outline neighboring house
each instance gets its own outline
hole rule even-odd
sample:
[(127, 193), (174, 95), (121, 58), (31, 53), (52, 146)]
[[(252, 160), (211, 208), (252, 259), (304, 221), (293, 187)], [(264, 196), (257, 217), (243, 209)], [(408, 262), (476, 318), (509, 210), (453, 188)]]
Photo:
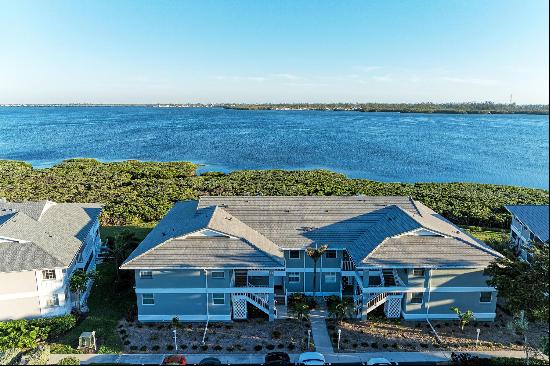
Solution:
[[(478, 320), (491, 320), (495, 318), (496, 290), (488, 286), (482, 270), (501, 255), (464, 232), (419, 202), (407, 197), (267, 197), (203, 197), (198, 201), (179, 201), (149, 234), (120, 268), (135, 271), (138, 317), (140, 321), (169, 321), (175, 317), (182, 321), (247, 319), (251, 311), (262, 313), (271, 320), (285, 315), (288, 296), (295, 293), (322, 296), (334, 295), (354, 299), (356, 318), (366, 318), (368, 314), (378, 308), (388, 317), (420, 320), (429, 319), (457, 319), (450, 308), (456, 306), (463, 310), (472, 310)], [(317, 263), (317, 274), (313, 272), (314, 264), (304, 249), (328, 244), (328, 250)], [(313, 276), (317, 285), (313, 289)]]
[[(57, 203), (49, 201), (14, 203), (1, 199), (0, 204), (0, 320), (42, 317), (68, 314), (76, 304), (69, 290), (69, 279), (74, 270), (80, 268), (89, 271), (95, 268), (97, 253), (101, 242), (99, 232), (99, 215), (102, 207), (97, 204), (65, 203)], [(91, 283), (87, 291), (81, 298), (81, 303), (85, 304)]]
[(504, 207), (512, 214), (510, 237), (511, 244), (517, 255), (524, 260), (528, 260), (528, 249), (534, 244), (540, 244), (544, 243), (547, 245), (549, 241), (549, 205), (508, 205)]

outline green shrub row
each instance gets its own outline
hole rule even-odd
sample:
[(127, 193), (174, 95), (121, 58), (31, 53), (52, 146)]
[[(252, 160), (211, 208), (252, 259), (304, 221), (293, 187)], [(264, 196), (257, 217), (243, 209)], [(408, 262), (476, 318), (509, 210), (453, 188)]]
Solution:
[(364, 179), (350, 179), (344, 175), (324, 170), (301, 171), (261, 170), (236, 171), (228, 174), (213, 172), (195, 176), (197, 165), (187, 162), (173, 162), (169, 163), (128, 161), (122, 162), (102, 163), (92, 159), (70, 159), (51, 168), (33, 169), (29, 163), (14, 161), (0, 161), (0, 196), (13, 201), (50, 199), (59, 202), (99, 202), (105, 205), (101, 220), (103, 225), (126, 225), (156, 222), (168, 211), (175, 201), (196, 198), (201, 195), (275, 195), (279, 196), (294, 195), (406, 195), (420, 201), (457, 224), (505, 228), (510, 217), (504, 208), (505, 204), (547, 204), (549, 198), (546, 190), (509, 186), (468, 183), (391, 183), (377, 182)]
[(53, 339), (69, 330), (76, 325), (76, 318), (72, 315), (66, 315), (60, 317), (35, 319), (29, 320), (13, 320), (0, 322), (0, 351), (5, 351), (11, 349), (27, 349), (37, 347), (38, 343), (49, 339)]

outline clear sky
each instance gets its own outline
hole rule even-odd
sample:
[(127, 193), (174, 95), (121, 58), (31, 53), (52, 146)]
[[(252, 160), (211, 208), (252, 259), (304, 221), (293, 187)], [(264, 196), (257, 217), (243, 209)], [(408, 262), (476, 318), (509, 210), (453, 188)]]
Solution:
[(240, 1), (85, 0), (51, 1), (0, 0), (0, 103), (49, 103), (82, 102), (107, 103), (210, 102), (352, 102), (484, 101), (508, 102), (511, 94), (516, 103), (548, 103), (549, 73), (549, 37), (548, 0), (489, 0), (367, 1), (260, 0)]

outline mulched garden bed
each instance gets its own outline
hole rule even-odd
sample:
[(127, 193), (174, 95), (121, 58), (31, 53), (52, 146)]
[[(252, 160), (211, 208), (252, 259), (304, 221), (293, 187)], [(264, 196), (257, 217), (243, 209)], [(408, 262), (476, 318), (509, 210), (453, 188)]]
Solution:
[[(178, 353), (263, 353), (271, 351), (300, 352), (306, 350), (308, 330), (311, 324), (307, 321), (302, 322), (292, 319), (270, 321), (262, 320), (251, 320), (235, 322), (226, 322), (210, 323), (208, 329), (204, 344), (202, 340), (205, 327), (205, 323), (180, 323), (176, 329), (177, 333)], [(174, 346), (173, 329), (171, 323), (148, 323), (130, 322), (123, 320), (118, 323), (117, 330), (124, 344), (124, 353), (176, 353)]]
[[(327, 320), (327, 327), (332, 340), (335, 351), (337, 350), (337, 329), (341, 329), (340, 352), (369, 352), (392, 351), (429, 351), (446, 350), (453, 351), (512, 350), (523, 350), (522, 337), (513, 334), (506, 326), (512, 317), (501, 312), (497, 312), (497, 319), (493, 322), (473, 322), (466, 326), (463, 333), (459, 327), (457, 321), (435, 321), (431, 322), (443, 342), (439, 344), (427, 322), (415, 322), (400, 320), (391, 320), (383, 318), (375, 318), (364, 321), (344, 321), (337, 326), (333, 320)], [(548, 324), (530, 324), (530, 344), (538, 344), (548, 330)], [(476, 346), (476, 328), (480, 328), (480, 343)]]

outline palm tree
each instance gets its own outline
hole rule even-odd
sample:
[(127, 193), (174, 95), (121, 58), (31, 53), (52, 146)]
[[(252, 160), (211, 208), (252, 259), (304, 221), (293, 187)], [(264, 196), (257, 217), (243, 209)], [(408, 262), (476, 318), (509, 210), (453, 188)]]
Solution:
[(337, 323), (340, 323), (344, 318), (349, 317), (353, 314), (354, 308), (354, 304), (353, 299), (347, 298), (340, 300), (340, 298), (334, 297), (329, 305), (328, 310), (329, 315), (335, 319)]
[(290, 306), (290, 313), (294, 316), (299, 319), (301, 323), (304, 318), (308, 320), (310, 308), (308, 304), (304, 301), (306, 300), (302, 300), (294, 303)]
[(328, 248), (327, 244), (320, 247), (312, 248), (310, 247), (306, 249), (306, 252), (308, 256), (312, 259), (314, 263), (313, 282), (313, 293), (315, 298), (316, 288), (317, 266), (317, 262)]
[(117, 282), (120, 282), (120, 277), (119, 268), (123, 261), (127, 258), (130, 253), (135, 247), (139, 241), (134, 234), (128, 231), (124, 231), (118, 235), (114, 238), (110, 236), (107, 240), (108, 247), (108, 251), (113, 260), (115, 268)]

